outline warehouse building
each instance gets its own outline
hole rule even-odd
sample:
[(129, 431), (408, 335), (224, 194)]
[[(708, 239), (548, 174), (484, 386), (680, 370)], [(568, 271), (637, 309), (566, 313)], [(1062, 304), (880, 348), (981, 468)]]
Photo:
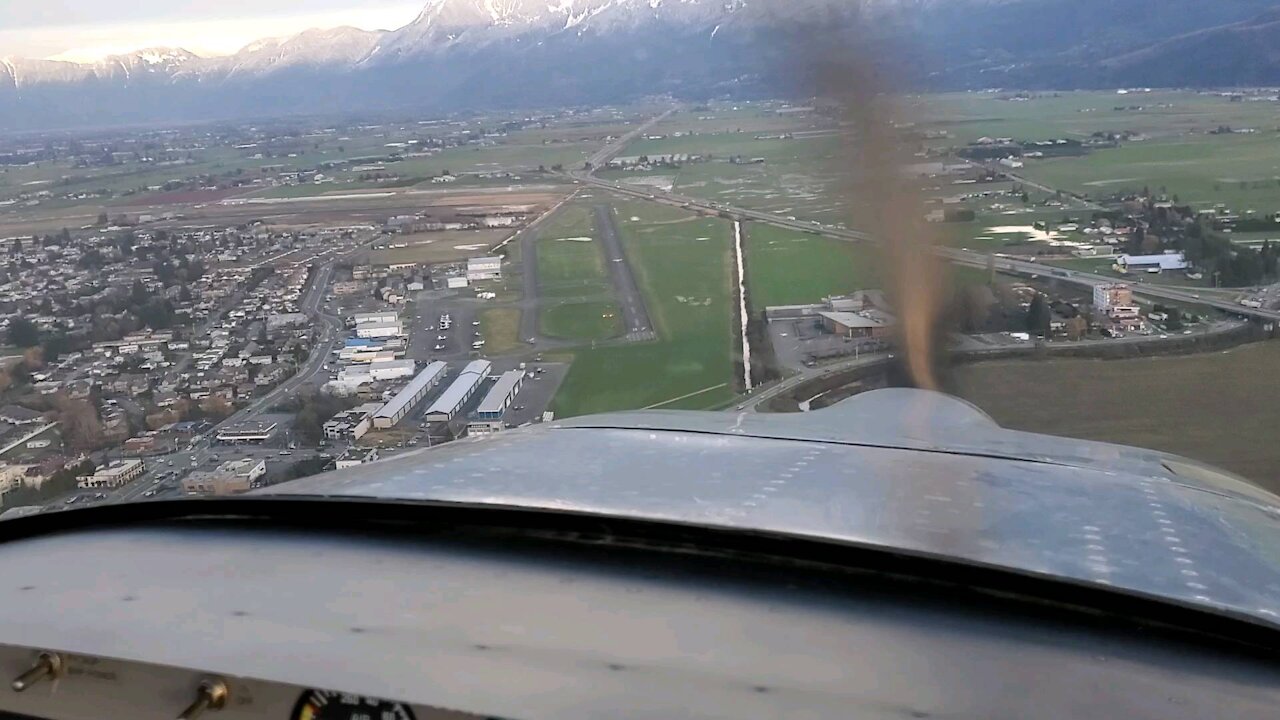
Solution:
[(468, 364), (459, 376), (436, 400), (423, 416), (427, 422), (447, 422), (453, 419), (461, 410), (464, 405), (474, 394), (489, 375), (492, 364), (486, 360), (475, 360)]
[(373, 415), (373, 424), (376, 429), (387, 429), (393, 427), (406, 417), (411, 409), (425, 397), (431, 389), (438, 385), (447, 370), (447, 365), (443, 362), (437, 361), (431, 363)]
[(481, 420), (500, 420), (506, 410), (511, 404), (521, 388), (524, 377), (524, 370), (512, 370), (502, 375), (492, 387), (481, 402), (476, 411), (476, 419)]
[(399, 321), (376, 321), (357, 324), (355, 331), (358, 338), (383, 338), (396, 337), (404, 334), (403, 327)]
[(501, 268), (502, 258), (498, 256), (491, 257), (468, 258), (466, 279), (470, 282), (501, 279), (502, 275)]
[(371, 323), (391, 323), (398, 322), (399, 318), (398, 312), (394, 310), (385, 310), (362, 313), (357, 313), (353, 315), (353, 320), (356, 325)]

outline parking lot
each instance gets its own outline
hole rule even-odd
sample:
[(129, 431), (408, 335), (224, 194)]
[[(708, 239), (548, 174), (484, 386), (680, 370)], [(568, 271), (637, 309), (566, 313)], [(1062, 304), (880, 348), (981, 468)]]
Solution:
[(855, 339), (841, 337), (823, 331), (818, 317), (792, 320), (771, 320), (768, 325), (771, 340), (778, 363), (783, 367), (795, 370), (801, 370), (826, 360), (845, 357), (852, 358), (865, 353), (882, 351), (887, 346), (881, 341), (867, 338)]

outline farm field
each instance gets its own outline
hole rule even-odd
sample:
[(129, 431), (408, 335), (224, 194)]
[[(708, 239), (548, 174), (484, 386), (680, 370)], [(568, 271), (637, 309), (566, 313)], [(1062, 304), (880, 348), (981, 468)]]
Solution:
[(1247, 135), (1195, 135), (1124, 144), (1120, 148), (1097, 150), (1084, 157), (1060, 158), (1029, 162), (1023, 170), (1027, 178), (1053, 186), (1097, 197), (1124, 191), (1137, 192), (1146, 189), (1178, 197), (1179, 201), (1204, 209), (1222, 203), (1235, 212), (1273, 213), (1280, 210), (1280, 146), (1275, 130)]
[(730, 255), (732, 230), (726, 221), (688, 215), (676, 209), (640, 203), (618, 203), (617, 212), (624, 248), (660, 338), (654, 342), (618, 344), (576, 350), (573, 365), (552, 406), (560, 417), (660, 405), (664, 408), (701, 409), (719, 405), (734, 397)]
[(1280, 491), (1280, 444), (1274, 442), (1275, 428), (1280, 422), (1280, 384), (1257, 381), (1273, 375), (1280, 362), (1280, 343), (1270, 342), (1239, 347), (1223, 352), (1187, 356), (1118, 360), (1062, 360), (994, 362), (963, 366), (956, 370), (958, 395), (975, 403), (1005, 427), (1150, 448), (1182, 455), (1239, 473), (1273, 491)]
[[(684, 135), (634, 141), (621, 153), (625, 157), (677, 154), (698, 154), (710, 157), (703, 162), (687, 163), (678, 168), (659, 167), (647, 172), (603, 170), (600, 177), (639, 185), (652, 184), (690, 196), (831, 223), (848, 221), (847, 212), (841, 198), (840, 163), (836, 155), (840, 139), (817, 128), (827, 121), (809, 116), (785, 117), (762, 115), (759, 109), (720, 116), (713, 112), (703, 115), (708, 121), (691, 120), (691, 113), (680, 113), (651, 130), (652, 138), (679, 127)], [(760, 159), (759, 163), (736, 164), (729, 161), (735, 155), (747, 160)], [(788, 132), (792, 137), (779, 137)]]
[(1065, 137), (1083, 138), (1096, 131), (1115, 132), (1132, 131), (1156, 138), (1192, 131), (1206, 131), (1224, 124), (1235, 127), (1275, 128), (1275, 109), (1272, 103), (1234, 103), (1222, 96), (1179, 91), (1160, 91), (1122, 95), (1112, 91), (1045, 92), (1025, 99), (1009, 100), (994, 92), (953, 93), (912, 96), (903, 101), (901, 114), (922, 128), (946, 129), (951, 136), (942, 142), (951, 144), (972, 142), (982, 137), (1009, 137), (1019, 140), (1044, 140)]

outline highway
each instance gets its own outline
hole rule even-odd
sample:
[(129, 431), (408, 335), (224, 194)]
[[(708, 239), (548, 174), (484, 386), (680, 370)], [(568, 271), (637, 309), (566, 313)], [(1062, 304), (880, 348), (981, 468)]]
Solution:
[(661, 114), (652, 118), (636, 128), (621, 136), (613, 142), (608, 144), (589, 158), (589, 162), (592, 169), (600, 167), (610, 160), (623, 150), (638, 137), (655, 125), (668, 117), (678, 109), (673, 107)]

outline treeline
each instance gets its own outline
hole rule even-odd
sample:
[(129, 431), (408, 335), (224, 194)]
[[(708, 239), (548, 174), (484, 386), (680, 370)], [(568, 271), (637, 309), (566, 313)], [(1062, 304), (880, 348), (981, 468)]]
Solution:
[(1182, 249), (1188, 261), (1216, 278), (1218, 285), (1228, 287), (1239, 287), (1261, 284), (1264, 280), (1280, 278), (1280, 250), (1268, 239), (1259, 250), (1233, 242), (1226, 236), (1213, 232), (1199, 222), (1190, 226), (1182, 242)]

